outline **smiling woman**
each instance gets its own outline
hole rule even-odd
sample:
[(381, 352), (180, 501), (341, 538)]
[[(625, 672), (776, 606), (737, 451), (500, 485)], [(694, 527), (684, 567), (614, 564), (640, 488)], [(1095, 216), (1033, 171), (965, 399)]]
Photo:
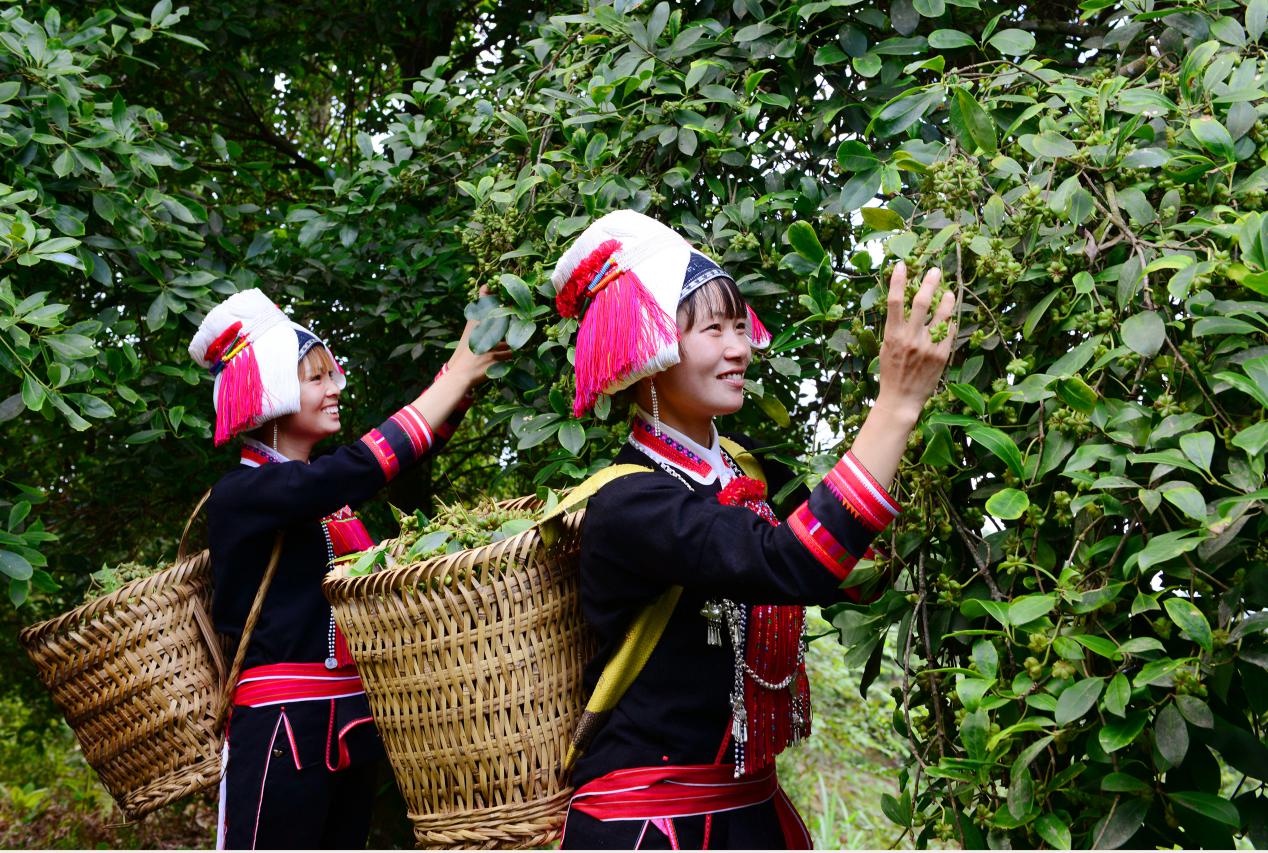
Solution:
[[(207, 506), (214, 590), (212, 614), (217, 631), (239, 640), (242, 671), (233, 693), (220, 794), (218, 846), (238, 849), (363, 847), (368, 833), (375, 776), (383, 754), (357, 670), (321, 591), (321, 579), (337, 557), (375, 544), (353, 510), (409, 466), (442, 447), (458, 425), (488, 367), (509, 354), (504, 344), (478, 356), (467, 345), (470, 323), (451, 358), (425, 392), (357, 441), (311, 461), (313, 447), (340, 430), (339, 399), (347, 379), (327, 346), (309, 330), (294, 323), (258, 289), (237, 293), (208, 313), (188, 350), (215, 378), (216, 444), (245, 432), (240, 465), (217, 481)], [(257, 592), (268, 583), (256, 627), (248, 630)]]
[[(946, 364), (953, 336), (933, 342), (928, 317), (938, 275), (927, 275), (905, 317), (906, 271), (900, 266), (892, 278), (881, 366), (881, 392), (852, 448), (812, 494), (801, 489), (782, 524), (765, 497), (791, 481), (791, 471), (772, 460), (758, 462), (747, 439), (720, 437), (713, 418), (736, 413), (744, 403), (744, 376), (754, 349), (768, 345), (772, 337), (745, 303), (732, 277), (666, 226), (634, 211), (617, 211), (594, 222), (558, 262), (553, 278), (561, 314), (581, 317), (576, 349), (577, 411), (584, 412), (599, 396), (634, 386), (638, 402), (628, 444), (613, 460), (630, 475), (612, 478), (591, 498), (582, 529), (581, 573), (583, 613), (599, 637), (600, 652), (585, 670), (585, 688), (593, 694), (573, 745), (573, 781), (578, 787), (569, 809), (564, 840), (565, 847), (807, 847), (811, 839), (775, 775), (775, 756), (810, 733), (811, 712), (802, 638), (806, 604), (858, 600), (859, 587), (841, 588), (870, 542), (899, 512), (887, 490), (918, 414)], [(931, 324), (947, 322), (954, 306), (950, 296), (938, 304)], [(633, 650), (627, 637), (643, 637)]]

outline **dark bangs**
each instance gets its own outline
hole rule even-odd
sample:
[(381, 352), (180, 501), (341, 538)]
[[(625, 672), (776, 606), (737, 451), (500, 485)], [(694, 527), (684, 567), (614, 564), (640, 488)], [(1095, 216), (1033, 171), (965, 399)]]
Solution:
[(684, 332), (692, 329), (698, 317), (702, 319), (715, 316), (725, 319), (737, 320), (747, 318), (747, 304), (736, 283), (728, 277), (718, 276), (698, 288), (678, 305), (678, 316)]

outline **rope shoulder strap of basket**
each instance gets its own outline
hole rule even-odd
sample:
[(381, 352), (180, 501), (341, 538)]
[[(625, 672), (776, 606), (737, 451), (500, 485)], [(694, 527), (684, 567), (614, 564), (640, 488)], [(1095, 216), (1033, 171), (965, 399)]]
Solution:
[[(237, 645), (231, 666), (226, 676), (215, 712), (215, 722), (212, 730), (217, 737), (221, 734), (231, 705), (232, 696), (243, 665), (251, 637), (262, 612), (263, 603), (278, 566), (284, 539), (284, 531), (279, 531), (274, 540), (268, 563), (250, 609)], [(187, 521), (178, 546), (178, 563), (186, 558), (188, 537), (194, 521), (204, 507), (212, 492), (209, 488), (201, 497)], [(218, 654), (215, 643), (209, 638), (209, 647)]]
[[(683, 586), (673, 585), (641, 611), (631, 624), (620, 646), (605, 665), (594, 691), (587, 703), (569, 746), (563, 769), (567, 773), (588, 747), (624, 694), (643, 669), (664, 631), (683, 591)], [(564, 514), (579, 509), (605, 485), (630, 474), (651, 472), (650, 468), (632, 464), (620, 464), (602, 469), (576, 487), (539, 522), (543, 540), (549, 545), (558, 537), (558, 523)], [(721, 446), (748, 476), (765, 483), (764, 473), (758, 460), (742, 446), (726, 437), (720, 437)]]

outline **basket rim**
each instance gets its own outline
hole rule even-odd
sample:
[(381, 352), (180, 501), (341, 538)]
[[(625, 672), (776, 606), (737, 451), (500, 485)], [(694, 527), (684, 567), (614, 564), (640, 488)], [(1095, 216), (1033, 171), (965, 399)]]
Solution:
[[(347, 575), (347, 565), (339, 565), (324, 577), (322, 585), (327, 600), (334, 604), (365, 595), (395, 593), (443, 577), (452, 565), (460, 561), (479, 562), (506, 551), (535, 546), (528, 544), (535, 539), (541, 541), (541, 520), (526, 530), (507, 538), (474, 548), (436, 556), (356, 577)], [(578, 528), (584, 509), (579, 509), (556, 518), (571, 533)], [(532, 495), (499, 502), (500, 504), (526, 502), (538, 509), (546, 503)], [(475, 589), (487, 585), (487, 579), (477, 583), (466, 584), (463, 589)], [(450, 588), (456, 588), (456, 584), (446, 584)]]
[(77, 626), (117, 607), (125, 601), (184, 581), (185, 577), (173, 578), (182, 573), (191, 574), (209, 567), (210, 554), (207, 548), (169, 566), (145, 577), (132, 580), (113, 592), (101, 596), (47, 620), (28, 626), (19, 632), (19, 641), (27, 650), (39, 644), (49, 635), (63, 632), (68, 628)]

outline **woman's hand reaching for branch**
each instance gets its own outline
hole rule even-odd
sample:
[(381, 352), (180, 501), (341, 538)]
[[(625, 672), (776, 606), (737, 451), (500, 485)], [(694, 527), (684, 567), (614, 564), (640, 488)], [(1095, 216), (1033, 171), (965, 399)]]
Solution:
[(934, 268), (927, 273), (912, 300), (910, 314), (906, 309), (907, 268), (899, 261), (891, 275), (883, 342), (880, 353), (880, 389), (876, 403), (868, 415), (851, 449), (854, 455), (886, 489), (891, 485), (911, 432), (925, 403), (934, 392), (948, 362), (956, 329), (951, 321), (955, 306), (955, 295), (949, 292), (945, 293), (930, 316), (933, 298), (941, 278), (941, 270)]

